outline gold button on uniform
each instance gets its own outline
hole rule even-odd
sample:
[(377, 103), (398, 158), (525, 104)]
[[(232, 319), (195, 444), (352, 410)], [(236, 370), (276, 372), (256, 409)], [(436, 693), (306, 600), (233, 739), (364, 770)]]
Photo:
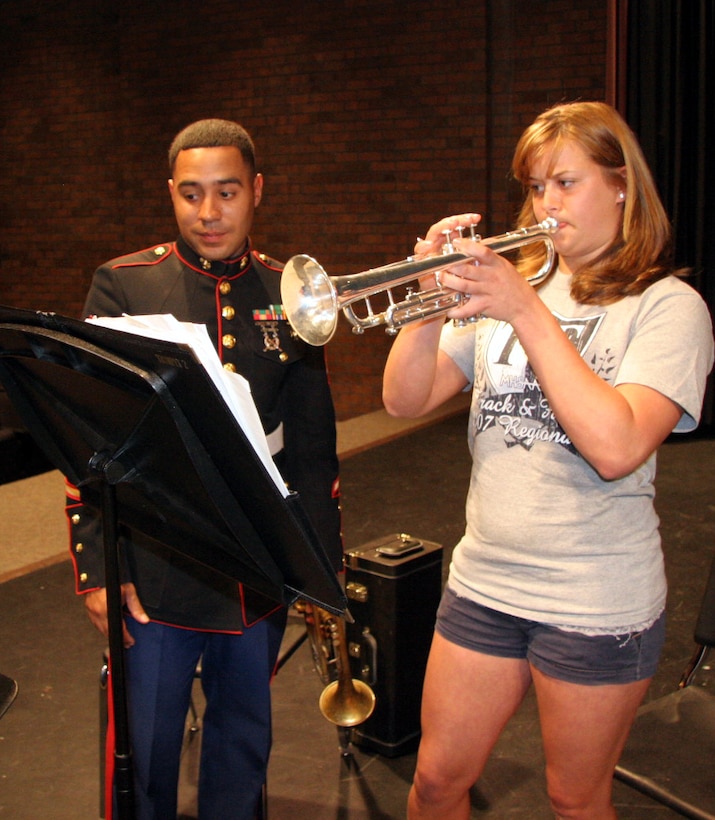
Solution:
[(231, 292), (231, 283), (225, 280), (220, 282), (219, 286), (219, 290), (222, 295), (225, 295)]
[(231, 320), (235, 317), (235, 309), (231, 306), (226, 306), (222, 308), (222, 316), (224, 319)]
[(88, 574), (86, 573), (81, 573), (79, 577), (80, 582), (85, 583), (87, 582), (88, 578)]
[(76, 513), (71, 516), (71, 520), (72, 524), (76, 525), (79, 524), (80, 520), (80, 515)]
[(234, 347), (236, 343), (236, 337), (230, 334), (225, 334), (222, 338), (222, 342), (223, 346), (230, 349)]
[(80, 555), (83, 551), (83, 544), (82, 542), (78, 542), (75, 546), (75, 552)]
[(227, 363), (223, 364), (223, 367), (226, 371), (235, 373), (236, 371), (236, 366), (232, 363), (228, 362), (230, 363)]

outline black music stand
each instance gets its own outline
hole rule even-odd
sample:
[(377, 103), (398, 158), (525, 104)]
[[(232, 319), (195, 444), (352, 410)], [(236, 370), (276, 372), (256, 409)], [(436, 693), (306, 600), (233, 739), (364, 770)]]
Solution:
[(287, 606), (301, 597), (339, 615), (346, 612), (346, 597), (296, 493), (282, 494), (219, 392), (189, 346), (150, 339), (53, 314), (0, 307), (0, 380), (23, 423), (52, 464), (82, 490), (82, 500), (102, 513), (109, 626), (109, 648), (112, 661), (111, 691), (115, 712), (115, 775), (119, 818), (134, 816), (133, 783), (123, 664), (121, 582), (119, 535), (123, 527), (134, 529)]

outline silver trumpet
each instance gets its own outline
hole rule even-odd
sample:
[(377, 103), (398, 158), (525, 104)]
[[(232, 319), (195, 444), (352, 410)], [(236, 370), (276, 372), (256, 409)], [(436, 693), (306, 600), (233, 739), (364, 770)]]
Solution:
[[(286, 316), (296, 334), (310, 345), (325, 345), (335, 333), (340, 309), (352, 325), (354, 333), (361, 334), (367, 328), (384, 325), (387, 333), (393, 335), (405, 324), (442, 314), (462, 303), (464, 294), (439, 287), (424, 291), (409, 289), (404, 300), (395, 303), (391, 289), (459, 263), (474, 260), (470, 255), (454, 250), (450, 237), (451, 232), (446, 231), (447, 241), (443, 247), (443, 253), (422, 258), (409, 257), (402, 261), (344, 276), (332, 277), (309, 255), (296, 255), (286, 263), (281, 280), (281, 297)], [(558, 228), (558, 222), (550, 217), (538, 224), (484, 239), (474, 233), (474, 226), (469, 227), (471, 238), (488, 246), (497, 253), (504, 253), (535, 242), (543, 241), (547, 249), (547, 256), (541, 268), (527, 280), (534, 286), (547, 277), (553, 267), (555, 251), (551, 236)], [(385, 292), (390, 304), (382, 312), (373, 312), (369, 297)], [(366, 302), (366, 314), (359, 318), (350, 306), (359, 301)]]

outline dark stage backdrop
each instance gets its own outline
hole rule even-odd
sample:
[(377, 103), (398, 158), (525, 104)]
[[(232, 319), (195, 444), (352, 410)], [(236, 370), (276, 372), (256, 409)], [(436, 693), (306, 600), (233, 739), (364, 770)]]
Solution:
[[(628, 11), (624, 18), (626, 59), (622, 61), (626, 75), (618, 105), (639, 138), (658, 185), (665, 206), (673, 221), (676, 264), (692, 268), (691, 284), (699, 290), (709, 305), (711, 313), (715, 313), (715, 160), (712, 149), (715, 139), (715, 2), (708, 0), (624, 0), (620, 5)], [(715, 430), (712, 381), (704, 410), (702, 431)]]
[[(171, 239), (176, 232), (166, 185), (166, 150), (175, 133), (193, 119), (210, 116), (240, 119), (253, 135), (266, 185), (252, 235), (258, 249), (283, 262), (296, 253), (310, 253), (333, 275), (344, 275), (406, 257), (429, 225), (448, 213), (482, 212), (484, 235), (496, 235), (512, 227), (521, 192), (508, 176), (510, 156), (521, 130), (546, 106), (564, 99), (603, 99), (605, 93), (607, 0), (550, 0), (530, 5), (521, 0), (422, 0), (408, 4), (379, 0), (270, 0), (205, 0), (200, 4), (186, 0), (0, 0), (0, 174), (7, 194), (0, 201), (0, 304), (78, 315), (94, 268), (109, 258)], [(380, 329), (356, 339), (343, 318), (328, 351), (334, 397), (341, 421), (381, 407), (381, 374), (391, 341)]]

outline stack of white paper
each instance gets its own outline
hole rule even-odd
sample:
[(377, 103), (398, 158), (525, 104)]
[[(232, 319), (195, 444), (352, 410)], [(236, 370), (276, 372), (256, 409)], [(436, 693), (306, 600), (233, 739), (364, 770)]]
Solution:
[(238, 374), (224, 369), (209, 336), (205, 325), (178, 321), (172, 314), (157, 315), (108, 317), (93, 317), (86, 320), (91, 323), (145, 337), (186, 345), (191, 348), (217, 388), (271, 477), (285, 498), (288, 494), (288, 490), (271, 456), (265, 434), (247, 380)]

